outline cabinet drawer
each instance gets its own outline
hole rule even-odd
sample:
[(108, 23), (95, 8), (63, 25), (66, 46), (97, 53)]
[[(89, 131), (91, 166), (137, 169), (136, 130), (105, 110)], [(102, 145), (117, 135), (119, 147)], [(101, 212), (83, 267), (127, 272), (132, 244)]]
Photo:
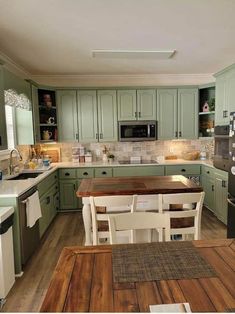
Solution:
[(202, 166), (202, 175), (206, 177), (213, 178), (214, 176), (214, 169), (210, 167), (206, 166)]
[(60, 179), (71, 179), (76, 178), (76, 169), (60, 169), (59, 174)]
[(185, 175), (192, 174), (190, 175), (196, 174), (200, 174), (200, 165), (173, 165), (169, 166), (166, 166), (165, 171), (166, 175)]
[(112, 177), (112, 168), (95, 168), (95, 177)]
[(92, 168), (80, 168), (82, 169), (77, 169), (77, 178), (93, 178), (94, 176), (94, 169)]
[(55, 172), (51, 174), (46, 178), (39, 183), (37, 187), (38, 188), (39, 196), (40, 197), (47, 192), (48, 192), (48, 191), (51, 187), (52, 186), (57, 183), (58, 175), (57, 177), (57, 172)]
[(156, 176), (160, 175), (164, 176), (164, 166), (133, 166), (129, 167), (117, 167), (113, 168), (113, 175), (114, 177), (125, 176)]

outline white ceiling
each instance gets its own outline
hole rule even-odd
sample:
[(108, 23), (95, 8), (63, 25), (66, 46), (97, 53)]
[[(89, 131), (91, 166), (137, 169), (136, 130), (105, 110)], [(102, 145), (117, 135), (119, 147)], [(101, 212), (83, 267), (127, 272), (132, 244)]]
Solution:
[[(35, 75), (99, 75), (104, 74), (111, 75), (130, 74), (198, 74), (213, 73), (235, 62), (235, 0), (229, 0), (0, 0), (0, 51), (20, 65), (29, 73)], [(172, 59), (167, 60), (93, 59), (91, 53), (92, 49), (156, 50), (167, 50), (176, 49), (176, 53)]]

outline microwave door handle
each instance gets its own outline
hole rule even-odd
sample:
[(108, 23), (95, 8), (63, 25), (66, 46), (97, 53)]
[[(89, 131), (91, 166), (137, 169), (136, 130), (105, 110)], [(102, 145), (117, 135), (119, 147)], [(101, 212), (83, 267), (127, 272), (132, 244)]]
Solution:
[(148, 124), (147, 127), (147, 137), (150, 138), (150, 124)]

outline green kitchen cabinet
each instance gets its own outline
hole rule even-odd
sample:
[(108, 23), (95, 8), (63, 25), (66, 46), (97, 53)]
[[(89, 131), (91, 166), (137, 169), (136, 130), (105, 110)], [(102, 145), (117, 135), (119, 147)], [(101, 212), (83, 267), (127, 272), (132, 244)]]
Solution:
[(0, 118), (0, 150), (8, 149), (7, 148), (7, 136), (6, 127), (5, 110), (4, 91), (3, 73), (3, 69), (1, 65), (0, 66), (0, 113), (1, 111)]
[(156, 120), (156, 93), (155, 89), (141, 89), (137, 90), (117, 90), (118, 104), (118, 121), (139, 120)]
[(177, 117), (177, 89), (158, 89), (157, 92), (157, 110), (158, 132), (158, 139), (164, 140), (178, 138)]
[(59, 184), (60, 194), (60, 210), (73, 210), (78, 209), (78, 200), (76, 195), (77, 187), (77, 180), (75, 179), (69, 179), (65, 180), (60, 180)]
[(158, 131), (158, 139), (176, 139), (180, 138), (189, 139), (193, 139), (198, 138), (198, 89), (191, 88), (177, 89), (164, 89), (157, 89), (157, 109)]
[(140, 89), (142, 90), (137, 90), (137, 112), (138, 120), (156, 120), (156, 90), (154, 89)]
[(191, 176), (200, 175), (201, 171), (201, 166), (199, 165), (188, 165), (182, 164), (184, 165), (169, 165), (165, 166), (165, 175), (181, 175), (188, 176), (193, 175)]
[(118, 107), (118, 121), (136, 120), (137, 119), (136, 96), (136, 90), (119, 90), (117, 91)]
[(214, 75), (216, 78), (216, 96), (215, 119), (215, 125), (224, 125), (229, 124), (229, 116), (230, 112), (235, 111), (235, 64), (234, 64), (219, 72)]
[(97, 105), (96, 90), (79, 90), (77, 93), (77, 100), (78, 120), (79, 138), (79, 142), (97, 142), (98, 140), (98, 132), (97, 109)]
[[(58, 138), (60, 142), (69, 142), (78, 140), (78, 128), (77, 113), (77, 109), (76, 90), (57, 90), (56, 93), (57, 114), (58, 130)], [(79, 103), (83, 108), (84, 111), (84, 103)], [(86, 128), (85, 123), (82, 124), (83, 129)], [(81, 99), (85, 99), (82, 96)]]
[(204, 203), (210, 210), (214, 212), (215, 204), (215, 185), (214, 178), (212, 177), (210, 177), (203, 175), (201, 177), (201, 184), (205, 193)]
[(113, 177), (136, 176), (164, 176), (164, 166), (133, 166), (127, 167), (129, 166), (125, 166), (123, 167), (114, 167), (113, 170)]
[(98, 90), (97, 94), (98, 102), (98, 120), (99, 138), (99, 142), (116, 141), (117, 141), (118, 137), (117, 113), (117, 107), (116, 90)]
[(39, 220), (39, 228), (40, 238), (42, 238), (42, 237), (46, 231), (49, 225), (50, 217), (50, 210), (52, 206), (53, 202), (53, 199), (50, 193), (47, 194), (43, 196), (40, 200), (41, 210), (42, 216)]
[(198, 89), (192, 89), (186, 88), (184, 89), (178, 89), (178, 136), (179, 138), (190, 139), (194, 139), (198, 138)]
[(225, 224), (227, 224), (227, 206), (228, 186), (228, 173), (216, 169), (215, 172), (215, 214), (219, 220), (220, 220)]

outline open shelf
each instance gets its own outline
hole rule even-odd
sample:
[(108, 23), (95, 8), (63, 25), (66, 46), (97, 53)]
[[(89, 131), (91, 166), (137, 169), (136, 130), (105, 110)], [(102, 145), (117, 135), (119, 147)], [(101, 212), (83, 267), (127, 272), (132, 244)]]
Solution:
[[(214, 131), (215, 111), (215, 86), (210, 86), (199, 90), (199, 138), (209, 138), (214, 136)], [(203, 111), (203, 109), (208, 109), (211, 111)]]
[(215, 111), (211, 111), (207, 112), (199, 112), (199, 115), (206, 115), (215, 114)]

